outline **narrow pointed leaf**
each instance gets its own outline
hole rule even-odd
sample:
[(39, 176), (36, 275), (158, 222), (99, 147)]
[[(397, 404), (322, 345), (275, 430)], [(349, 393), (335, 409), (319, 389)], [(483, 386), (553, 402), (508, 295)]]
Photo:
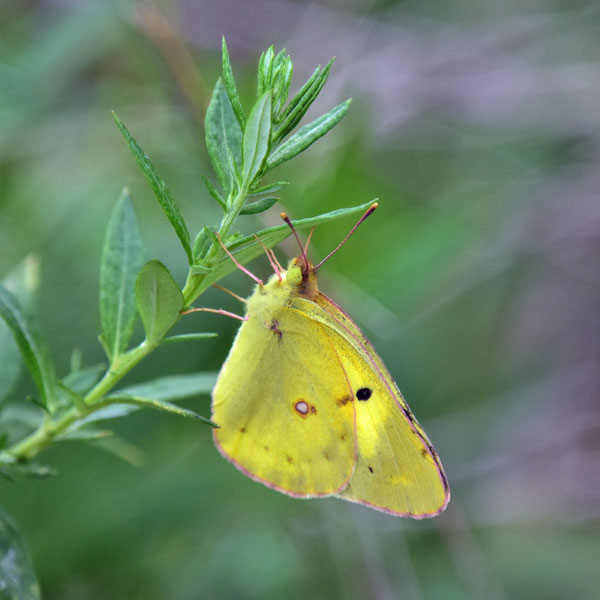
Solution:
[(242, 168), (242, 181), (249, 187), (260, 172), (263, 164), (269, 151), (269, 145), (271, 126), (271, 96), (270, 91), (266, 91), (256, 102), (248, 118), (243, 137)]
[(194, 341), (218, 337), (217, 333), (206, 332), (208, 333), (198, 333), (184, 334), (172, 336), (163, 339), (161, 343), (172, 343), (186, 341)]
[(97, 364), (89, 367), (84, 367), (70, 373), (62, 379), (62, 382), (72, 390), (79, 394), (85, 394), (98, 382), (106, 370), (106, 364)]
[(146, 334), (146, 340), (150, 343), (158, 343), (179, 318), (183, 305), (183, 297), (179, 288), (164, 265), (158, 261), (151, 261), (142, 268), (136, 282), (136, 292), (137, 306), (140, 313)]
[[(199, 373), (162, 377), (151, 381), (126, 387), (116, 391), (111, 397), (116, 398), (122, 398), (141, 397), (145, 399), (160, 402), (167, 402), (172, 405), (172, 402), (191, 397), (210, 394), (215, 385), (218, 373), (213, 372)], [(86, 417), (81, 423), (89, 424), (93, 422), (118, 418), (131, 414), (141, 408), (141, 404), (133, 404), (111, 404)]]
[(295, 128), (314, 101), (327, 81), (333, 60), (333, 58), (317, 75), (309, 86), (305, 90), (303, 94), (298, 93), (287, 108), (281, 121), (274, 133), (272, 141), (275, 146)]
[(243, 129), (245, 125), (246, 119), (233, 74), (229, 55), (225, 39), (223, 35), (222, 42), (222, 67), (224, 84), (234, 112), (238, 120), (240, 127)]
[[(125, 387), (113, 392), (119, 396), (141, 396), (157, 400), (174, 401), (201, 395), (210, 394), (215, 385), (218, 373), (212, 372), (201, 372), (191, 374), (177, 375), (161, 377), (150, 381)], [(99, 410), (98, 413), (112, 409), (117, 409), (116, 404)], [(93, 420), (96, 413), (86, 418), (87, 422)]]
[[(338, 209), (318, 216), (302, 219), (294, 220), (293, 224), (296, 230), (306, 229), (320, 224), (363, 212), (372, 205), (372, 201), (354, 207)], [(229, 250), (240, 264), (245, 264), (265, 252), (252, 234), (239, 239), (227, 246)], [(291, 231), (287, 223), (261, 230), (256, 234), (265, 247), (270, 248), (274, 246), (291, 235)], [(206, 276), (202, 283), (202, 292), (227, 274), (236, 270), (236, 266), (228, 256), (224, 255), (219, 264), (215, 267), (214, 271)]]
[(257, 214), (265, 211), (272, 207), (279, 199), (278, 197), (266, 197), (249, 204), (248, 204), (240, 211), (239, 215), (246, 215)]
[(218, 242), (212, 230), (208, 226), (204, 226), (200, 231), (196, 237), (193, 246), (194, 266), (205, 257), (212, 244), (216, 242), (218, 245)]
[(280, 146), (274, 150), (267, 160), (267, 169), (271, 169), (292, 158), (306, 149), (335, 126), (343, 117), (347, 113), (351, 100), (349, 99), (297, 131), (296, 133)]
[(149, 408), (157, 410), (160, 410), (181, 416), (198, 420), (213, 427), (218, 427), (214, 423), (207, 418), (193, 411), (165, 401), (158, 400), (137, 396), (129, 396), (111, 395), (110, 398), (121, 403), (131, 404), (143, 408)]
[(0, 320), (0, 365), (3, 365), (0, 369), (0, 404), (8, 397), (13, 390), (19, 378), (21, 366), (21, 360), (18, 348), (10, 331), (4, 322)]
[(0, 316), (11, 331), (25, 364), (31, 375), (39, 391), (41, 404), (50, 411), (54, 410), (56, 402), (56, 379), (45, 342), (41, 336), (34, 320), (20, 305), (15, 296), (0, 285)]
[(250, 194), (249, 192), (248, 197), (254, 197), (263, 195), (267, 194), (271, 194), (279, 191), (289, 184), (289, 182), (279, 181), (254, 189)]
[(159, 175), (149, 158), (114, 112), (112, 113), (117, 125), (143, 173), (151, 187), (162, 209), (173, 227), (188, 258), (190, 265), (192, 261), (192, 257), (189, 232), (181, 214), (165, 182)]
[(136, 316), (135, 283), (137, 275), (144, 262), (145, 250), (137, 220), (128, 191), (124, 189), (110, 217), (105, 236), (100, 273), (100, 312), (104, 344), (109, 352), (109, 358), (114, 359), (126, 349), (132, 334)]
[(202, 275), (208, 273), (209, 273), (214, 270), (214, 269), (215, 268), (200, 264), (195, 264), (190, 266), (190, 272), (194, 275)]
[(273, 113), (279, 115), (287, 99), (292, 78), (293, 72), (293, 64), (289, 57), (285, 55), (280, 62), (273, 92)]
[(259, 60), (258, 68), (257, 93), (257, 98), (269, 90), (271, 82), (273, 65), (274, 52), (273, 45), (271, 45), (266, 52), (263, 52)]
[(207, 190), (210, 194), (219, 204), (225, 211), (227, 207), (225, 200), (221, 196), (215, 187), (209, 179), (203, 175), (200, 176)]
[(68, 431), (59, 437), (60, 441), (95, 441), (114, 435), (110, 430), (102, 429), (96, 429), (89, 427), (84, 428), (79, 428)]
[(205, 138), (207, 150), (213, 167), (227, 197), (236, 184), (236, 170), (239, 170), (241, 163), (242, 131), (237, 117), (232, 106), (229, 96), (221, 79), (219, 79), (215, 86), (205, 118)]
[[(39, 287), (39, 261), (35, 255), (29, 255), (3, 278), (1, 284), (15, 295), (24, 311), (32, 307)], [(0, 318), (0, 405), (8, 397), (15, 387), (20, 376), (23, 364), (19, 350), (11, 331), (4, 321)]]
[(11, 393), (16, 385), (20, 375), (22, 362), (18, 347), (10, 330), (4, 321), (0, 319), (0, 405)]
[(82, 395), (73, 390), (61, 381), (58, 381), (58, 391), (57, 396), (59, 400), (57, 405), (61, 408), (69, 408), (74, 406), (81, 411), (85, 411), (87, 407)]
[(287, 106), (284, 112), (284, 117), (288, 116), (295, 110), (297, 106), (303, 99), (318, 77), (321, 71), (320, 67), (317, 67), (313, 72), (309, 78), (301, 87), (292, 99)]

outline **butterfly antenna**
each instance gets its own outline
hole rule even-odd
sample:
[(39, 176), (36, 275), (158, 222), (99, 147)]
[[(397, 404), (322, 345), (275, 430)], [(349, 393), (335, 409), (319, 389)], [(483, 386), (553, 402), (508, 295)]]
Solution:
[(281, 217), (290, 228), (299, 246), (305, 264), (308, 269), (308, 262), (305, 250), (293, 225), (291, 221), (285, 212), (280, 213)]
[(223, 243), (219, 234), (217, 232), (216, 235), (218, 241), (225, 253), (231, 258), (234, 263), (239, 269), (250, 277), (260, 285), (263, 286), (263, 281), (256, 276), (243, 266), (237, 260), (233, 255), (226, 247)]
[(308, 235), (306, 243), (304, 247), (304, 253), (306, 257), (308, 254), (308, 250), (311, 240), (313, 234), (316, 228), (316, 225), (311, 228), (311, 229)]
[(254, 234), (255, 238), (264, 251), (271, 265), (279, 280), (282, 281), (282, 277), (281, 273), (283, 270), (277, 260), (272, 250), (267, 248), (262, 241), (258, 236), (259, 235)]
[(273, 249), (268, 249), (268, 251), (272, 258), (275, 263), (281, 272), (282, 272), (285, 270), (278, 260), (275, 254)]
[(232, 291), (215, 283), (211, 286), (222, 291), (228, 294), (233, 297), (237, 300), (243, 303), (247, 303), (247, 299), (243, 298), (237, 294), (236, 294)]
[(374, 202), (365, 212), (337, 247), (316, 265), (313, 269), (315, 271), (341, 248), (346, 242), (349, 238), (356, 230), (378, 207), (378, 203)]

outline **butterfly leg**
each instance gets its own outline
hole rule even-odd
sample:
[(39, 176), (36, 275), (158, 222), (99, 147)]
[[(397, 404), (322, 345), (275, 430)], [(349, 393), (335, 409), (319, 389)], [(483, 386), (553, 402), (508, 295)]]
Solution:
[(193, 308), (188, 310), (181, 313), (183, 315), (188, 314), (194, 312), (209, 312), (222, 315), (231, 317), (243, 321), (247, 321), (249, 317), (243, 317), (234, 313), (222, 309), (200, 308)]

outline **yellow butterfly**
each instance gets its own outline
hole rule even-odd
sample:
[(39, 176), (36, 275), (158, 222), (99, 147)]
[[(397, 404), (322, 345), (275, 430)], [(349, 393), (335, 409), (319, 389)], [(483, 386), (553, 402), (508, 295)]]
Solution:
[[(435, 516), (445, 509), (450, 497), (448, 483), (436, 452), (414, 417), (384, 364), (369, 341), (345, 312), (317, 288), (317, 269), (333, 252), (314, 268), (306, 257), (306, 248), (290, 262), (286, 271), (281, 267), (270, 249), (267, 254), (275, 272), (265, 285), (260, 280), (247, 302), (247, 314), (219, 375), (213, 394), (212, 419), (220, 428), (213, 430), (214, 440), (221, 454), (247, 476), (283, 493), (300, 498), (335, 496), (394, 515), (421, 518)], [(343, 244), (362, 221), (376, 209), (373, 204), (334, 252)]]

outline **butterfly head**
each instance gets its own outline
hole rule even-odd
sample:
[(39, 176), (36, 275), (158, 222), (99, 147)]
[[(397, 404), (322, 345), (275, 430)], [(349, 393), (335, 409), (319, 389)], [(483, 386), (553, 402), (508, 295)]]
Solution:
[[(308, 237), (307, 244), (303, 246), (293, 225), (286, 213), (281, 213), (281, 217), (288, 225), (298, 244), (301, 251), (300, 255), (290, 261), (288, 268), (285, 274), (285, 282), (290, 288), (293, 294), (299, 295), (313, 300), (318, 296), (317, 273), (318, 268), (339, 250), (357, 228), (369, 215), (373, 213), (378, 206), (377, 202), (373, 202), (338, 246), (315, 266), (307, 259), (307, 250), (314, 227)], [(278, 273), (278, 279), (281, 283), (281, 278)]]
[(312, 264), (303, 254), (290, 261), (285, 276), (285, 281), (292, 289), (297, 294), (312, 299), (318, 294), (317, 275), (315, 270)]

